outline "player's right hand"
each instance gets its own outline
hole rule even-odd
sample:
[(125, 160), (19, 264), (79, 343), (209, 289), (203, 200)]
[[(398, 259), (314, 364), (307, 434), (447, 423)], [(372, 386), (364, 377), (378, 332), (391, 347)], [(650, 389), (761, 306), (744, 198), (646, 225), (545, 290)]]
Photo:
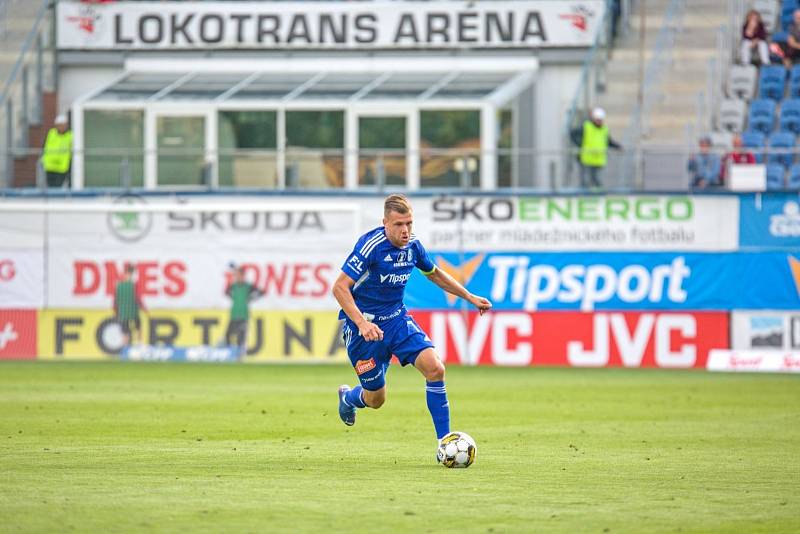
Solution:
[(375, 324), (365, 320), (359, 326), (359, 332), (362, 337), (367, 341), (378, 341), (383, 339), (383, 331)]

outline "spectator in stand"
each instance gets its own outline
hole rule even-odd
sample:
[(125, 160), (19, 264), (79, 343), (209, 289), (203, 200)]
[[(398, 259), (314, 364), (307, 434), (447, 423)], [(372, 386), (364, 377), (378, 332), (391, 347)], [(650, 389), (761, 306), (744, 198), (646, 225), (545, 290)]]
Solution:
[(69, 187), (73, 140), (73, 135), (68, 126), (66, 115), (60, 114), (55, 118), (54, 125), (47, 133), (42, 151), (41, 162), (46, 174), (48, 187), (61, 187), (65, 184)]
[(740, 135), (735, 135), (732, 142), (733, 146), (732, 150), (724, 155), (722, 162), (720, 178), (720, 185), (725, 185), (727, 178), (729, 166), (733, 164), (742, 165), (755, 164), (756, 160), (754, 154), (743, 147), (743, 143)]
[(800, 9), (796, 9), (793, 14), (793, 21), (787, 29), (788, 37), (784, 55), (784, 63), (787, 68), (790, 68), (796, 62), (800, 61)]
[(716, 187), (721, 185), (721, 157), (711, 151), (711, 139), (707, 137), (702, 137), (699, 141), (699, 152), (691, 156), (688, 163), (687, 168), (692, 179), (691, 186), (698, 189), (704, 189), (710, 187)]
[(758, 11), (751, 9), (747, 14), (742, 29), (742, 37), (740, 57), (741, 62), (746, 65), (750, 64), (752, 59), (752, 49), (757, 48), (761, 65), (766, 65), (770, 64), (769, 54), (767, 40), (767, 33), (760, 14)]
[(621, 150), (622, 146), (616, 142), (610, 137), (608, 127), (604, 122), (606, 114), (602, 108), (596, 107), (591, 111), (590, 120), (586, 120), (581, 127), (572, 130), (571, 137), (574, 144), (580, 147), (578, 158), (581, 169), (581, 187), (586, 188), (598, 188), (602, 187), (600, 176), (607, 163), (608, 147)]

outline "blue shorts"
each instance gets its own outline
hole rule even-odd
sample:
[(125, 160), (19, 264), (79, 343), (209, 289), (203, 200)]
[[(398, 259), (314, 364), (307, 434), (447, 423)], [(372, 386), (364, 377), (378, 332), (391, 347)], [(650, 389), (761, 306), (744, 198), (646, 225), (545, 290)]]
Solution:
[(424, 350), (434, 346), (430, 339), (407, 313), (400, 313), (397, 317), (384, 321), (375, 321), (376, 325), (380, 327), (384, 334), (383, 340), (366, 342), (353, 322), (346, 318), (343, 327), (343, 337), (347, 350), (348, 356), (357, 374), (363, 388), (372, 391), (380, 390), (385, 384), (385, 375), (388, 370), (392, 355), (395, 355), (403, 366), (414, 363), (419, 354)]

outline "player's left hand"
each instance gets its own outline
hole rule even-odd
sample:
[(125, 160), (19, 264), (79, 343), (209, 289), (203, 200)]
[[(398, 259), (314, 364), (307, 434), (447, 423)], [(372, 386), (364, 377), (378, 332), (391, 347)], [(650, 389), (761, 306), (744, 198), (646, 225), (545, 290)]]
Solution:
[(483, 297), (475, 295), (471, 295), (470, 302), (479, 310), (479, 314), (482, 315), (487, 311), (489, 311), (492, 307), (492, 303), (487, 299)]

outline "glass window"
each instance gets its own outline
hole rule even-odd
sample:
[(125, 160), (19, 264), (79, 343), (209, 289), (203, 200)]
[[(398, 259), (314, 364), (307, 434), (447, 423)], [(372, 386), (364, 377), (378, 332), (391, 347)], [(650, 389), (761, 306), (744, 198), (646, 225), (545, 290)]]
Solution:
[(277, 130), (277, 111), (220, 111), (218, 115), (219, 181), (220, 186), (245, 187), (277, 187)]
[(476, 110), (434, 110), (436, 111), (420, 111), (420, 147), (421, 151), (420, 172), (421, 187), (475, 187), (479, 186), (480, 166), (480, 112)]
[(338, 188), (344, 185), (344, 111), (287, 111), (286, 116), (286, 133), (287, 147), (286, 162), (287, 166), (286, 173), (287, 187), (314, 188)]
[(157, 138), (157, 178), (159, 186), (170, 185), (184, 185), (189, 186), (208, 185), (208, 178), (205, 157), (205, 116), (160, 116), (156, 118)]
[(373, 185), (406, 186), (406, 117), (359, 117), (359, 146), (360, 150), (359, 165), (359, 185)]
[(497, 186), (501, 188), (507, 188), (516, 185), (512, 177), (513, 175), (513, 112), (509, 109), (498, 110), (497, 121), (499, 132), (497, 140), (498, 145), (497, 180)]
[(121, 187), (126, 186), (143, 187), (144, 149), (144, 112), (139, 110), (84, 110), (84, 183), (86, 187)]

